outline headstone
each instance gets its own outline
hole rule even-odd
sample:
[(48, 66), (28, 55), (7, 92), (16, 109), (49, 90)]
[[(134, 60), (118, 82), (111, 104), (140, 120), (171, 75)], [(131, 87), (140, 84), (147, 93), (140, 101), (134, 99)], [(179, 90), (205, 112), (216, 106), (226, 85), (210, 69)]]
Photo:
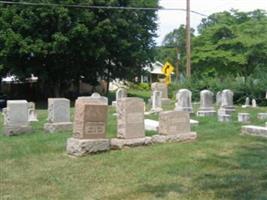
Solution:
[(251, 98), (247, 97), (246, 96), (245, 105), (242, 105), (242, 108), (246, 108), (250, 107), (250, 99)]
[(151, 85), (152, 93), (154, 92), (152, 91), (160, 91), (162, 96), (161, 97), (162, 101), (162, 105), (168, 104), (170, 103), (170, 99), (168, 97), (168, 86), (164, 83), (154, 82), (156, 83), (152, 83)]
[(235, 108), (233, 104), (233, 99), (234, 93), (230, 90), (226, 89), (228, 90), (223, 90), (222, 95), (222, 100), (221, 105), (219, 111), (220, 113), (224, 113), (224, 114), (228, 115), (235, 111)]
[(217, 91), (216, 98), (216, 104), (217, 106), (221, 106), (222, 98), (222, 93), (220, 90), (218, 93)]
[(28, 117), (29, 122), (34, 122), (38, 121), (37, 117), (37, 113), (35, 107), (35, 103), (33, 102), (29, 102), (28, 105), (28, 113), (29, 119)]
[(250, 121), (250, 114), (248, 113), (238, 113), (238, 122), (245, 123), (249, 123)]
[(257, 107), (257, 104), (256, 99), (253, 99), (252, 102), (252, 107), (255, 108)]
[(47, 132), (51, 133), (64, 131), (68, 131), (72, 130), (72, 122), (70, 122), (70, 102), (68, 99), (64, 98), (49, 98), (48, 101), (48, 116), (47, 123), (44, 124), (44, 130)]
[(267, 137), (267, 127), (256, 126), (248, 125), (246, 126), (242, 126), (241, 133), (241, 134), (245, 135), (249, 135), (263, 137)]
[(132, 97), (130, 98), (123, 98), (116, 103), (118, 103), (117, 112), (118, 110), (117, 125), (117, 138), (128, 139), (145, 137), (144, 126), (144, 102), (143, 100), (139, 98)]
[(191, 91), (190, 91), (186, 89), (181, 89), (177, 92), (176, 97), (176, 101), (177, 101), (175, 105), (176, 105), (176, 106), (175, 110), (178, 111), (185, 111), (191, 113), (193, 112), (192, 103), (191, 101), (192, 95)]
[(267, 118), (267, 113), (258, 113), (257, 115), (257, 119), (262, 120), (266, 120)]
[(95, 153), (103, 151), (106, 151), (110, 149), (110, 143), (109, 139), (106, 139), (106, 133), (108, 109), (108, 101), (106, 97), (101, 97), (98, 93), (94, 93), (89, 97), (80, 97), (76, 100), (75, 105), (75, 113), (74, 122), (73, 137), (68, 139), (67, 144), (67, 153), (76, 156), (82, 156), (88, 154)]
[(25, 100), (8, 100), (7, 103), (7, 107), (3, 110), (4, 118), (4, 131), (5, 135), (11, 136), (12, 135), (16, 135), (24, 133), (31, 132), (31, 127), (29, 123), (28, 110), (28, 102)]
[(218, 121), (221, 122), (230, 122), (231, 120), (231, 115), (225, 114), (218, 114)]
[(158, 112), (162, 111), (162, 105), (161, 98), (162, 94), (161, 91), (153, 91), (152, 102), (152, 106), (151, 111), (154, 112)]
[(189, 133), (191, 131), (190, 128), (190, 119), (189, 114), (188, 112), (176, 111), (164, 111), (166, 112), (161, 112), (159, 116), (159, 134), (166, 135), (173, 135)]
[(117, 88), (116, 95), (116, 101), (114, 101), (112, 102), (112, 106), (114, 106), (115, 107), (117, 103), (117, 101), (121, 99), (122, 98), (128, 97), (127, 96), (127, 90), (124, 88), (119, 88), (118, 90)]
[(214, 95), (211, 91), (207, 90), (203, 90), (202, 92), (201, 90), (200, 97), (200, 107), (198, 112), (197, 113), (198, 116), (212, 116), (216, 114), (216, 112), (213, 106), (213, 97)]

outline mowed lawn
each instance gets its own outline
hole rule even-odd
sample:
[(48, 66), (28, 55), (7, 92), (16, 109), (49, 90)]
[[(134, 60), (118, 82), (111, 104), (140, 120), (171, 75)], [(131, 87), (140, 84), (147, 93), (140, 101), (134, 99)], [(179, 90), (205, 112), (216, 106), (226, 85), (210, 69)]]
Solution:
[[(202, 118), (192, 117), (200, 121), (200, 126), (193, 128), (198, 134), (198, 138), (195, 142), (185, 143), (161, 144), (109, 152), (78, 158), (68, 156), (65, 150), (66, 140), (71, 136), (71, 132), (52, 134), (45, 134), (42, 129), (48, 114), (46, 110), (38, 110), (39, 122), (33, 124), (34, 133), (12, 137), (0, 136), (0, 199), (16, 200), (21, 199), (34, 199), (38, 200), (47, 199), (77, 200), (98, 199), (129, 199), (133, 200), (138, 199), (201, 199), (205, 200), (214, 199), (267, 199), (267, 139), (240, 135), (241, 124), (237, 122), (236, 112), (231, 123), (218, 123), (216, 117)], [(112, 116), (114, 109), (109, 108), (108, 137), (116, 137), (116, 117)], [(245, 109), (238, 108), (238, 111), (249, 111), (252, 115), (252, 124), (264, 125), (265, 121), (256, 120), (256, 113), (267, 111), (267, 108)], [(0, 122), (2, 130), (3, 121), (2, 116)], [(150, 118), (157, 118), (157, 116), (150, 116)], [(147, 132), (148, 136), (154, 132)]]

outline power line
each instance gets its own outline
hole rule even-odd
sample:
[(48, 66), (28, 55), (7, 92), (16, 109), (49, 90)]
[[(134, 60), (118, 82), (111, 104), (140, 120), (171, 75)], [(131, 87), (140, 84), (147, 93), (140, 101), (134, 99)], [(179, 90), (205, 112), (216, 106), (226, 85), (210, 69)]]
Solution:
[[(100, 9), (119, 10), (132, 10), (151, 11), (181, 11), (186, 12), (186, 9), (180, 8), (173, 8), (155, 7), (130, 7), (110, 6), (98, 6), (82, 4), (63, 4), (45, 3), (40, 3), (24, 2), (20, 2), (4, 1), (0, 1), (0, 4), (12, 5), (16, 5), (35, 6), (44, 6), (57, 7), (61, 6), (69, 8), (91, 9)], [(192, 13), (205, 17), (207, 17), (208, 16), (204, 14), (196, 11), (191, 10), (191, 14)]]

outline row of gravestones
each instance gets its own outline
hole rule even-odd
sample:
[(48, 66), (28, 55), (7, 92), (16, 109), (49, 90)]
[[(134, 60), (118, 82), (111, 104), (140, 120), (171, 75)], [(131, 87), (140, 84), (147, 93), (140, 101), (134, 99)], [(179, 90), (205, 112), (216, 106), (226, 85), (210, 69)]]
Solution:
[[(110, 149), (120, 149), (126, 146), (133, 146), (146, 145), (156, 143), (172, 142), (196, 139), (197, 135), (190, 130), (190, 122), (189, 113), (185, 112), (172, 111), (160, 112), (158, 134), (151, 137), (146, 137), (144, 127), (144, 101), (139, 98), (122, 98), (117, 101), (117, 138), (106, 139), (108, 109), (108, 102), (107, 98), (95, 93), (89, 97), (79, 97), (75, 103), (75, 109), (74, 124), (70, 120), (70, 100), (62, 98), (52, 98), (48, 99), (48, 116), (47, 123), (44, 124), (44, 129), (50, 133), (69, 130), (73, 129), (73, 137), (68, 139), (67, 144), (67, 152), (72, 155), (79, 156), (91, 153), (106, 151)], [(4, 117), (5, 118), (4, 129), (6, 135), (14, 135), (27, 132), (31, 132), (31, 126), (28, 119), (27, 101), (8, 101), (6, 111)]]

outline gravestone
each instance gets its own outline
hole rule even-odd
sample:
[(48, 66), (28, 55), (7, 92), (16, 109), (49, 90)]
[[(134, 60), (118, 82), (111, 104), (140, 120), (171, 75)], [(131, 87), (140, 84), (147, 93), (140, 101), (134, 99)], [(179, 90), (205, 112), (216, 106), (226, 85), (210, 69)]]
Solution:
[(29, 122), (34, 122), (38, 121), (37, 117), (37, 113), (35, 107), (35, 103), (33, 102), (29, 102), (28, 105), (28, 114), (29, 118), (28, 116)]
[(217, 91), (216, 98), (216, 105), (219, 106), (221, 105), (222, 97), (222, 93), (220, 90), (218, 93)]
[(218, 114), (218, 121), (221, 122), (230, 122), (231, 120), (231, 115), (225, 114)]
[(47, 123), (44, 124), (44, 129), (46, 132), (53, 133), (57, 132), (68, 131), (72, 130), (72, 122), (70, 122), (70, 102), (68, 99), (64, 98), (49, 98), (48, 101), (48, 116)]
[(154, 82), (156, 83), (152, 83), (151, 85), (152, 93), (152, 95), (154, 91), (160, 91), (161, 93), (161, 97), (162, 105), (168, 104), (170, 103), (170, 99), (168, 97), (168, 86), (164, 83)]
[(242, 108), (246, 108), (250, 107), (250, 99), (251, 98), (247, 97), (246, 96), (245, 105), (242, 105)]
[(252, 107), (255, 108), (257, 107), (257, 104), (256, 99), (253, 99), (252, 102)]
[(119, 99), (127, 97), (127, 90), (124, 88), (119, 88), (116, 92), (116, 101), (114, 101), (112, 102), (112, 106), (116, 107), (117, 102)]
[(197, 116), (212, 116), (216, 114), (216, 112), (213, 105), (213, 98), (214, 94), (210, 91), (208, 90), (204, 90), (200, 92), (200, 107), (198, 113), (197, 111)]
[(257, 119), (262, 120), (266, 120), (267, 118), (267, 113), (258, 113), (257, 115)]
[(25, 100), (8, 100), (7, 103), (7, 107), (3, 109), (4, 121), (4, 134), (9, 136), (14, 135), (30, 132), (32, 131), (32, 129), (29, 122), (28, 111), (28, 102)]
[(106, 139), (107, 120), (108, 110), (108, 101), (106, 97), (101, 97), (98, 93), (94, 93), (91, 97), (80, 97), (76, 100), (75, 105), (75, 113), (74, 122), (73, 137), (68, 139), (67, 144), (67, 153), (72, 155), (79, 156), (97, 152), (106, 151), (110, 149), (110, 143), (109, 139)]
[(249, 123), (250, 121), (250, 114), (248, 113), (238, 113), (238, 122), (245, 123)]
[(230, 90), (226, 89), (228, 90), (223, 90), (222, 95), (222, 100), (220, 108), (218, 112), (219, 113), (229, 115), (236, 110), (235, 109), (235, 108), (233, 104), (233, 99), (234, 93)]
[(142, 99), (133, 97), (131, 98), (124, 98), (118, 101), (118, 114), (117, 121), (118, 119), (117, 126), (117, 137), (119, 138), (128, 139), (145, 137), (144, 128), (144, 102)]
[(161, 91), (153, 91), (152, 101), (152, 105), (151, 112), (158, 112), (162, 111), (162, 105), (161, 98), (162, 94)]
[(267, 127), (256, 126), (250, 125), (245, 125), (247, 126), (242, 126), (241, 130), (241, 134), (244, 135), (249, 135), (263, 137), (267, 138)]
[(193, 112), (192, 103), (191, 101), (192, 95), (191, 91), (190, 91), (186, 89), (181, 89), (177, 92), (176, 97), (176, 101), (177, 101), (175, 105), (176, 105), (175, 110), (178, 111), (185, 111), (191, 113)]

